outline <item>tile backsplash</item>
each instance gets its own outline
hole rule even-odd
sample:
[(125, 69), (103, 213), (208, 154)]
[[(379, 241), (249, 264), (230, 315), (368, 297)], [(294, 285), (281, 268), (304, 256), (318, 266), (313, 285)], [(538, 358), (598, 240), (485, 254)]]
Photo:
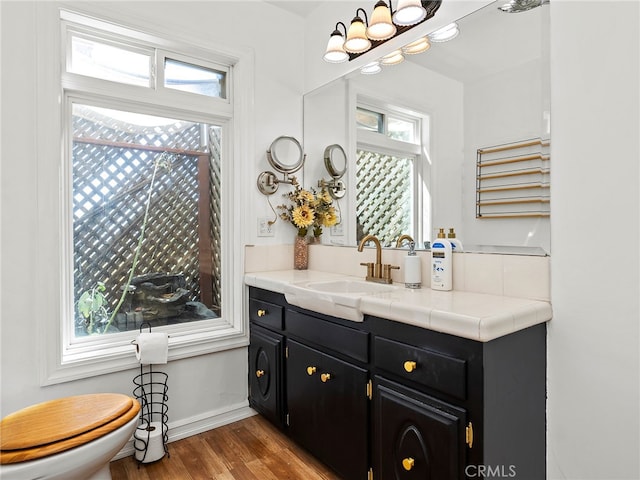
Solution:
[[(550, 301), (550, 256), (509, 255), (485, 253), (464, 253), (453, 254), (453, 276), (454, 290), (527, 298), (545, 301)], [(364, 278), (367, 269), (359, 263), (375, 261), (375, 248), (367, 247), (361, 253), (354, 247), (344, 247), (321, 245), (309, 245), (309, 269), (336, 273)], [(259, 246), (249, 245), (245, 247), (245, 272), (259, 272), (293, 269), (293, 245), (289, 244)], [(403, 261), (408, 251), (397, 249), (385, 249), (382, 253), (382, 263), (400, 266), (400, 270), (392, 270), (392, 280), (397, 283), (403, 283)], [(422, 266), (422, 288), (430, 288), (430, 251), (418, 251)]]

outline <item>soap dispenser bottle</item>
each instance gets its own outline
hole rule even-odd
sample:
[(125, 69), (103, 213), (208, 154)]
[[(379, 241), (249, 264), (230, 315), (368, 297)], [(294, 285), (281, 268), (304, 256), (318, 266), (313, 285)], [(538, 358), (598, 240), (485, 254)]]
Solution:
[(463, 252), (463, 247), (461, 241), (457, 238), (455, 233), (454, 228), (449, 228), (449, 232), (447, 236), (447, 238), (451, 244), (453, 253), (454, 252)]
[(406, 288), (415, 289), (421, 288), (421, 262), (415, 251), (415, 242), (411, 241), (409, 244), (409, 250), (408, 254), (405, 258), (404, 265), (404, 280)]
[(431, 245), (431, 261), (432, 267), (431, 288), (435, 290), (452, 290), (452, 247), (451, 242), (445, 237), (444, 228), (440, 228), (437, 237)]

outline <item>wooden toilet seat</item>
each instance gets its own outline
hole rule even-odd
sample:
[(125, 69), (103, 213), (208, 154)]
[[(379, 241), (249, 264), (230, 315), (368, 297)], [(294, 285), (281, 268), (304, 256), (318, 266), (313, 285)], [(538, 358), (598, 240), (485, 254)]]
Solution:
[(28, 407), (5, 417), (0, 422), (0, 464), (14, 463), (33, 460), (64, 451), (89, 442), (107, 434), (132, 420), (139, 412), (140, 406), (137, 400), (123, 394), (102, 393), (73, 396), (49, 401)]

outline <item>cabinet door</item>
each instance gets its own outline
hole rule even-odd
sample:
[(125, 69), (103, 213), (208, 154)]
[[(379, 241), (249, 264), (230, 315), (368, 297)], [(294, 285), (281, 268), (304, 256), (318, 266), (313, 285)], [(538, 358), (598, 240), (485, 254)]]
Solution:
[(282, 359), (283, 337), (251, 325), (249, 353), (249, 402), (252, 407), (277, 425), (282, 426), (283, 413), (282, 402)]
[(335, 471), (345, 480), (362, 480), (367, 478), (368, 463), (368, 398), (366, 394), (368, 379), (367, 371), (352, 364), (345, 362), (295, 341), (288, 340), (287, 377), (287, 402), (289, 418), (289, 432), (292, 437)]
[(376, 378), (374, 389), (374, 444), (373, 448), (374, 462), (374, 477), (386, 480), (455, 480), (464, 478), (464, 472), (466, 445), (464, 433), (466, 417), (464, 410), (444, 403), (420, 393), (385, 380)]

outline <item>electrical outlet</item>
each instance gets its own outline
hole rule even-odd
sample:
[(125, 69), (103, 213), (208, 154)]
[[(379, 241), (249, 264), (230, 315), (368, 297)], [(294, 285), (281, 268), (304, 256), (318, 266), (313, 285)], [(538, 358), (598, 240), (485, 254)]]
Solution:
[(333, 236), (344, 236), (344, 231), (342, 223), (335, 224), (337, 225), (332, 226), (330, 230), (330, 234)]
[(258, 237), (274, 237), (274, 232), (273, 225), (269, 223), (272, 221), (268, 218), (258, 218)]

